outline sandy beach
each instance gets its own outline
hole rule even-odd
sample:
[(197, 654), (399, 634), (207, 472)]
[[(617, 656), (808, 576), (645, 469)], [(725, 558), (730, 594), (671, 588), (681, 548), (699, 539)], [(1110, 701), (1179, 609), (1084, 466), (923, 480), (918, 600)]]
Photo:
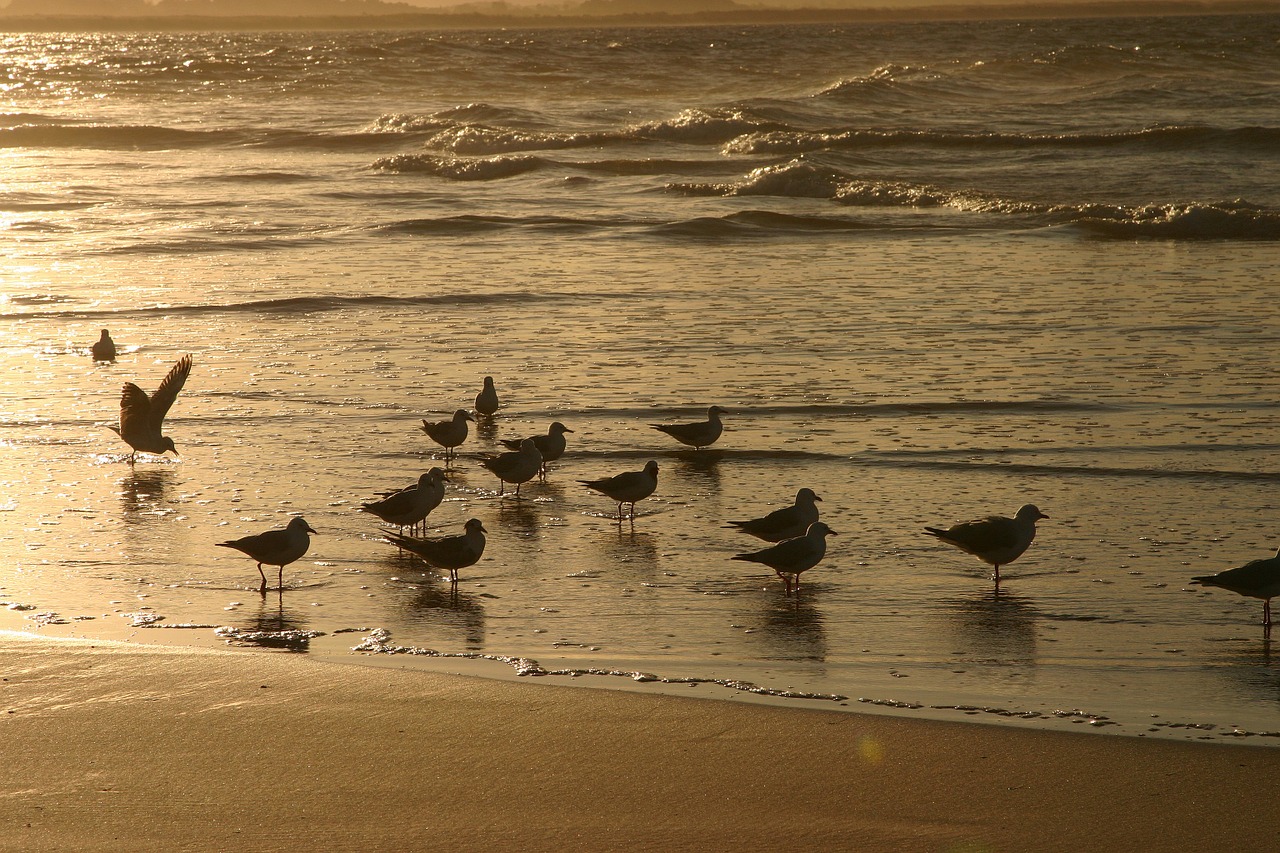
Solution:
[(1280, 768), (1280, 750), (1255, 746), (1182, 743), (1093, 734), (1060, 733), (502, 681), (396, 669), (328, 664), (297, 656), (43, 639), (9, 632), (0, 637), (5, 755), (0, 850), (123, 850), (739, 850), (744, 849), (921, 851), (1272, 850), (1278, 838), (1269, 796)]

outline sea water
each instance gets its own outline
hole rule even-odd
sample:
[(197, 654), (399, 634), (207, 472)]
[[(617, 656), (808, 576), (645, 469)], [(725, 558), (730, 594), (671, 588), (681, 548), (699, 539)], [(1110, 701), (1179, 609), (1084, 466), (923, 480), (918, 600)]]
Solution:
[[(0, 38), (0, 234), (6, 262), (0, 272), (0, 583), (10, 626), (50, 634), (280, 647), (349, 660), (484, 661), (512, 672), (578, 674), (577, 683), (792, 697), (811, 705), (1052, 725), (1060, 719), (1120, 732), (1273, 743), (1280, 728), (1280, 664), (1261, 625), (1261, 601), (1188, 584), (1190, 578), (1272, 555), (1280, 541), (1276, 272), (1280, 258), (1280, 16), (1218, 16), (1101, 20), (528, 31), (12, 34)], [(428, 532), (454, 535), (474, 516), (490, 531), (484, 556), (455, 587), (381, 538), (384, 527), (358, 507), (444, 461), (419, 426), (470, 406), (485, 374), (494, 376), (504, 407), (464, 443)], [(814, 488), (835, 538), (792, 597), (769, 569), (729, 558), (766, 545), (724, 525), (789, 504), (800, 487)], [(1045, 511), (1034, 546), (992, 583), (989, 567), (922, 532), (1027, 503)], [(138, 459), (113, 433), (125, 381), (151, 391), (184, 352), (195, 366), (165, 425), (181, 455)], [(505, 439), (541, 433), (555, 419), (572, 429), (568, 453), (516, 500), (479, 462)], [(264, 597), (253, 561), (214, 543), (281, 526), (298, 514), (317, 530), (309, 550)], [(579, 482), (639, 468), (658, 461), (659, 487), (630, 520)], [(728, 409), (724, 437), (705, 451), (685, 449), (649, 425), (701, 420), (712, 403)], [(87, 349), (107, 327), (122, 351), (114, 363), (94, 364)]]

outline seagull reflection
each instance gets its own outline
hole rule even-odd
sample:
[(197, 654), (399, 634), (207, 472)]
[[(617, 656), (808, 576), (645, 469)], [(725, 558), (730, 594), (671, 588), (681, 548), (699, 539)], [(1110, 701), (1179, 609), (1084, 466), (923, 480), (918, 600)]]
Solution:
[(603, 546), (610, 562), (618, 566), (628, 568), (630, 575), (643, 579), (651, 578), (659, 573), (659, 554), (658, 545), (650, 533), (619, 527), (609, 535), (602, 536)]
[(774, 660), (824, 662), (828, 653), (828, 646), (825, 630), (825, 614), (812, 601), (819, 585), (812, 585), (806, 589), (806, 595), (792, 598), (780, 598), (775, 595), (764, 595), (760, 597), (763, 607), (763, 619), (760, 628), (770, 647), (764, 657)]
[(511, 532), (523, 538), (536, 539), (540, 537), (540, 529), (541, 515), (529, 501), (516, 502), (502, 501), (498, 506), (498, 520), (503, 530)]
[(705, 483), (707, 487), (719, 490), (721, 478), (720, 463), (725, 454), (721, 451), (703, 450), (699, 451), (689, 451), (676, 454), (672, 468), (674, 473), (687, 477), (693, 482), (700, 482)]
[(474, 595), (460, 591), (456, 585), (440, 583), (438, 578), (433, 578), (417, 588), (414, 595), (407, 603), (406, 610), (418, 620), (430, 623), (460, 637), (467, 651), (482, 650), (485, 646), (485, 611), (479, 599)]
[(1019, 664), (1033, 666), (1036, 661), (1036, 623), (1040, 613), (1022, 597), (996, 590), (987, 590), (980, 594), (943, 603), (943, 609), (968, 647), (966, 653), (983, 660), (1004, 664)]
[(296, 613), (285, 608), (282, 595), (275, 605), (268, 604), (265, 596), (255, 613), (246, 614), (240, 624), (226, 629), (219, 629), (218, 634), (232, 644), (278, 649), (294, 652), (306, 652), (315, 633), (307, 629), (307, 620)]
[(138, 524), (156, 520), (165, 513), (161, 512), (167, 507), (166, 493), (174, 476), (173, 471), (169, 466), (149, 466), (144, 469), (132, 468), (130, 473), (119, 480), (118, 485), (124, 521), (128, 524)]

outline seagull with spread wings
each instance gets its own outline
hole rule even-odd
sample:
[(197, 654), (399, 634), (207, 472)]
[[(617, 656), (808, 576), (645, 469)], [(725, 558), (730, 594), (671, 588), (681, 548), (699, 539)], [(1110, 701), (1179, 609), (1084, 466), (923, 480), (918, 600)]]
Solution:
[(192, 364), (191, 355), (185, 355), (171, 369), (153, 395), (149, 397), (139, 386), (131, 382), (124, 384), (121, 401), (119, 428), (111, 427), (132, 449), (129, 459), (130, 464), (135, 464), (137, 452), (161, 454), (169, 450), (179, 455), (172, 439), (162, 433), (164, 419), (187, 380)]

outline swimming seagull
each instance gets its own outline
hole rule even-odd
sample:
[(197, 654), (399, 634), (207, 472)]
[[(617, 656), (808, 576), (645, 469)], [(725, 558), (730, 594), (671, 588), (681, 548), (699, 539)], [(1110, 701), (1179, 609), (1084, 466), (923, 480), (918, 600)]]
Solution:
[(410, 537), (394, 533), (387, 533), (389, 541), (418, 556), (430, 566), (448, 571), (451, 584), (457, 584), (457, 571), (475, 564), (481, 557), (486, 545), (485, 530), (480, 519), (472, 518), (465, 523), (464, 534), (432, 539)]
[(925, 527), (925, 532), (978, 558), (994, 567), (994, 580), (998, 584), (1000, 580), (1000, 566), (1013, 562), (1028, 549), (1036, 534), (1036, 521), (1047, 517), (1035, 505), (1027, 504), (1019, 508), (1013, 519), (994, 515), (984, 518), (956, 524), (944, 530), (930, 527)]
[(493, 378), (485, 375), (483, 382), (483, 387), (475, 399), (475, 410), (477, 414), (488, 417), (496, 413), (499, 407), (499, 401)]
[(724, 427), (719, 417), (728, 411), (713, 404), (708, 410), (708, 420), (703, 422), (670, 425), (650, 424), (650, 426), (671, 436), (680, 442), (698, 449), (711, 445), (720, 438)]
[(91, 354), (94, 361), (115, 361), (117, 354), (116, 347), (107, 329), (102, 329), (100, 339), (91, 345)]
[(822, 500), (810, 488), (801, 488), (797, 493), (793, 505), (774, 511), (763, 517), (747, 521), (734, 521), (725, 526), (737, 529), (768, 542), (779, 542), (803, 535), (807, 532), (809, 525), (818, 520), (819, 512), (815, 504)]
[(398, 525), (401, 529), (418, 525), (440, 504), (444, 496), (447, 479), (444, 470), (433, 466), (429, 471), (420, 476), (417, 483), (385, 496), (380, 500), (362, 504), (359, 509), (374, 515), (386, 523)]
[(1276, 556), (1252, 561), (1240, 567), (1225, 570), (1213, 575), (1192, 577), (1191, 584), (1219, 587), (1245, 596), (1259, 598), (1264, 601), (1263, 624), (1269, 633), (1271, 622), (1270, 599), (1280, 594), (1280, 549)]
[(120, 408), (120, 428), (109, 427), (134, 449), (129, 458), (130, 464), (134, 464), (137, 451), (159, 454), (169, 450), (179, 455), (172, 439), (162, 434), (163, 420), (187, 380), (192, 364), (191, 355), (184, 355), (165, 377), (152, 397), (148, 397), (146, 393), (134, 383), (124, 383)]
[(759, 563), (770, 567), (784, 580), (787, 596), (792, 592), (792, 577), (798, 593), (801, 573), (817, 565), (825, 557), (827, 535), (838, 535), (822, 521), (816, 521), (809, 525), (804, 535), (786, 540), (756, 552), (735, 555), (730, 559)]
[(279, 567), (278, 581), (279, 589), (283, 591), (283, 567), (301, 558), (309, 548), (309, 534), (316, 533), (302, 517), (293, 517), (284, 529), (278, 529), (225, 542), (215, 543), (219, 546), (232, 548), (241, 551), (257, 562), (257, 567), (262, 577), (260, 593), (266, 595), (267, 581), (262, 569), (263, 564), (272, 565)]
[[(563, 454), (567, 447), (567, 441), (564, 434), (574, 432), (561, 422), (557, 421), (551, 423), (546, 434), (530, 437), (542, 456), (542, 464), (539, 474), (541, 478), (545, 479), (547, 463), (558, 460)], [(523, 439), (503, 439), (500, 443), (512, 450), (519, 450)]]
[(591, 480), (579, 480), (580, 483), (610, 498), (618, 503), (618, 517), (621, 522), (623, 504), (631, 503), (630, 517), (634, 519), (636, 502), (649, 496), (656, 490), (658, 479), (658, 462), (650, 460), (645, 466), (643, 470), (623, 473), (610, 477)]
[(520, 485), (537, 475), (542, 466), (542, 457), (533, 439), (528, 438), (521, 441), (519, 451), (507, 452), (496, 456), (483, 459), (480, 463), (500, 479), (500, 496), (503, 492), (505, 483), (512, 483), (516, 485), (516, 496), (519, 497)]
[(450, 420), (435, 422), (429, 422), (423, 418), (421, 429), (434, 441), (445, 449), (445, 462), (456, 456), (455, 448), (466, 440), (468, 433), (467, 421), (474, 422), (474, 418), (465, 409), (457, 409)]

